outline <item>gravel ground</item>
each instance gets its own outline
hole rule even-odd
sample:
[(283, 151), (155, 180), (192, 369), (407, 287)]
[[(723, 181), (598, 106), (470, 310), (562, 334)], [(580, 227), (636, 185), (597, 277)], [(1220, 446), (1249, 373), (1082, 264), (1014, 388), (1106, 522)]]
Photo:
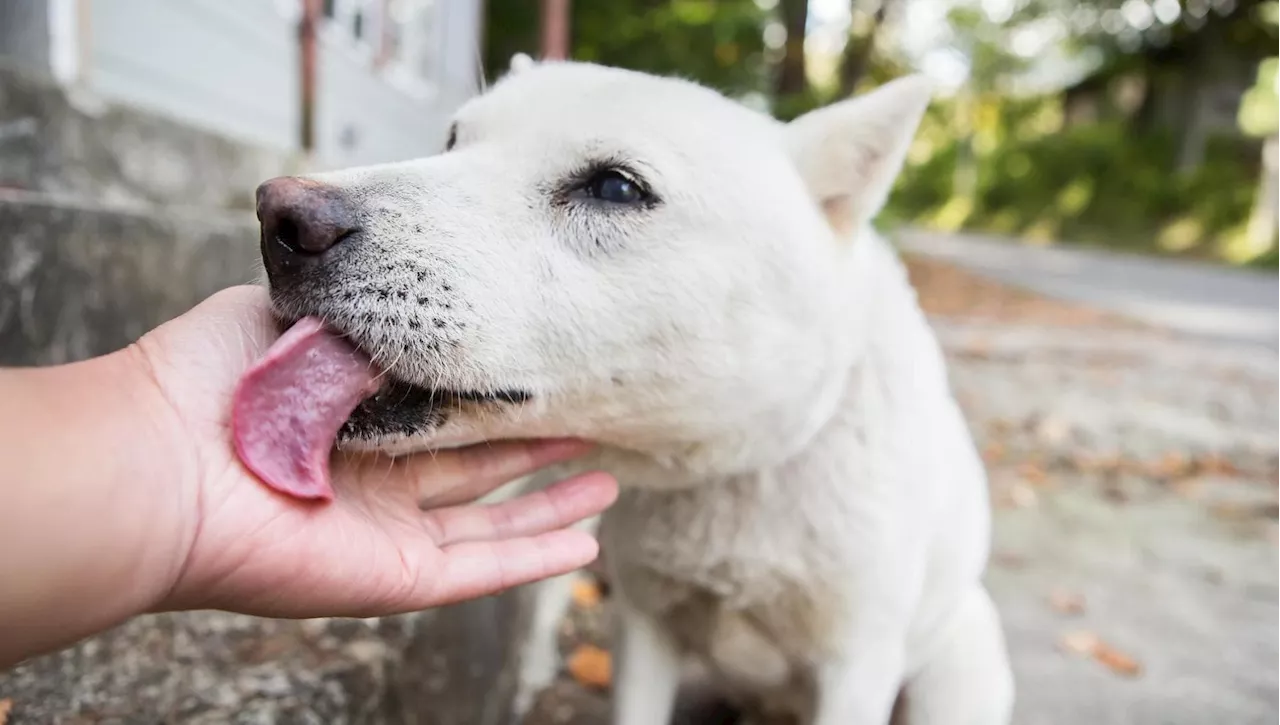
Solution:
[[(944, 264), (913, 259), (911, 272), (950, 358), (954, 386), (989, 466), (996, 514), (994, 551), (987, 579), (1004, 619), (1019, 689), (1015, 720), (1018, 725), (1275, 723), (1277, 718), (1277, 364), (1273, 351), (1184, 338), (1081, 307), (1058, 303), (959, 272)], [(524, 725), (598, 725), (607, 722), (608, 688), (582, 655), (542, 697)], [(568, 663), (585, 647), (609, 648), (607, 582), (600, 602), (583, 596), (562, 627), (562, 647)], [(731, 721), (700, 712), (685, 722), (715, 723)]]

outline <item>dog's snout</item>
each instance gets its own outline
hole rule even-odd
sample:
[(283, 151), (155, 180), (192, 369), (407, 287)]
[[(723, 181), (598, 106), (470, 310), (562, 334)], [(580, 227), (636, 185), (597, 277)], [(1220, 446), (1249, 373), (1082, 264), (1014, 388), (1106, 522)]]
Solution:
[(257, 213), (261, 228), (261, 240), (264, 263), (272, 274), (284, 274), (316, 260), (356, 230), (356, 220), (351, 204), (340, 189), (320, 182), (293, 177), (280, 177), (261, 184), (257, 190)]

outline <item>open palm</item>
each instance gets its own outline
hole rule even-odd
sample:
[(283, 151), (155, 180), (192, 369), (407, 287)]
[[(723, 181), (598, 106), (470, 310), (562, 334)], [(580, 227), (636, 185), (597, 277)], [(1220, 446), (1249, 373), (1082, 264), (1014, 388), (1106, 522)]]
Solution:
[(331, 466), (336, 499), (327, 503), (300, 501), (281, 495), (258, 481), (234, 456), (229, 423), (232, 397), (238, 378), (276, 337), (264, 289), (240, 286), (220, 293), (185, 315), (145, 336), (138, 346), (176, 417), (177, 454), (188, 456), (190, 472), (176, 492), (186, 521), (182, 546), (186, 554), (163, 608), (217, 608), (269, 616), (371, 616), (409, 611), (475, 597), (577, 568), (596, 557), (597, 543), (585, 533), (563, 527), (606, 509), (617, 493), (610, 477), (597, 472), (565, 480), (542, 491), (492, 505), (475, 505), (475, 499), (513, 479), (586, 452), (587, 445), (574, 441), (509, 441), (395, 459), (369, 455), (336, 455)]

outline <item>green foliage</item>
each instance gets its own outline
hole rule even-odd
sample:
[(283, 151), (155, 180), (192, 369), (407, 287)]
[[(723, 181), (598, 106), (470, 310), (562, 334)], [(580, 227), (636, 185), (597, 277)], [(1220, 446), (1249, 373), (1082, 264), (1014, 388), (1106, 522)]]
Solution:
[(1280, 129), (1280, 98), (1277, 93), (1277, 78), (1280, 67), (1280, 59), (1270, 58), (1260, 64), (1257, 81), (1242, 97), (1238, 117), (1241, 128), (1244, 132), (1252, 136), (1264, 136), (1275, 135)]
[[(675, 75), (695, 80), (733, 95), (765, 90), (767, 77), (762, 32), (769, 15), (752, 0), (580, 0), (572, 4), (571, 31), (572, 58), (664, 75)], [(538, 3), (531, 0), (488, 0), (486, 68), (491, 78), (504, 72), (512, 54), (522, 52), (538, 56)]]
[(775, 99), (772, 110), (772, 115), (783, 121), (790, 121), (810, 111), (826, 105), (832, 102), (831, 94), (821, 89), (810, 86), (802, 93), (785, 96)]
[(1002, 116), (1002, 142), (978, 158), (977, 187), (971, 199), (954, 198), (951, 185), (960, 143), (944, 139), (927, 161), (909, 166), (902, 175), (885, 212), (890, 221), (919, 223), (1047, 240), (1062, 239), (1146, 251), (1214, 257), (1231, 234), (1236, 233), (1250, 212), (1256, 168), (1256, 150), (1236, 139), (1219, 138), (1209, 145), (1205, 163), (1189, 174), (1175, 173), (1176, 141), (1169, 133), (1132, 133), (1119, 123), (1101, 124), (1021, 137), (1009, 132), (1018, 127), (1017, 119), (1035, 113), (1028, 101)]
[(485, 33), (483, 53), (483, 67), (489, 82), (493, 82), (507, 71), (512, 56), (520, 51), (536, 58), (539, 52), (540, 4), (537, 0), (487, 0), (485, 10)]

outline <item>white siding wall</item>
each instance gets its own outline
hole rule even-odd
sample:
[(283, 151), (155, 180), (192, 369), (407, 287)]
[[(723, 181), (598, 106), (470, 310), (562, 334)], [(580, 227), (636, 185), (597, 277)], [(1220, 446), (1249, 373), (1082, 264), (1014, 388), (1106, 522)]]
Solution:
[[(82, 80), (102, 96), (148, 108), (238, 139), (280, 150), (296, 149), (300, 125), (299, 56), (295, 23), (298, 0), (96, 0), (90, 3), (88, 64)], [(427, 8), (426, 22), (413, 29), (405, 40), (422, 51), (430, 76), (413, 85), (396, 79), (396, 73), (373, 68), (373, 46), (356, 47), (342, 26), (322, 28), (317, 73), (316, 126), (317, 161), (326, 168), (409, 159), (439, 151), (452, 110), (475, 90), (481, 0), (417, 0)]]
[(231, 137), (282, 150), (295, 148), (299, 132), (299, 59), (295, 27), (270, 0), (97, 0), (89, 3), (89, 60), (83, 78), (87, 85), (109, 99), (120, 100), (160, 112)]

